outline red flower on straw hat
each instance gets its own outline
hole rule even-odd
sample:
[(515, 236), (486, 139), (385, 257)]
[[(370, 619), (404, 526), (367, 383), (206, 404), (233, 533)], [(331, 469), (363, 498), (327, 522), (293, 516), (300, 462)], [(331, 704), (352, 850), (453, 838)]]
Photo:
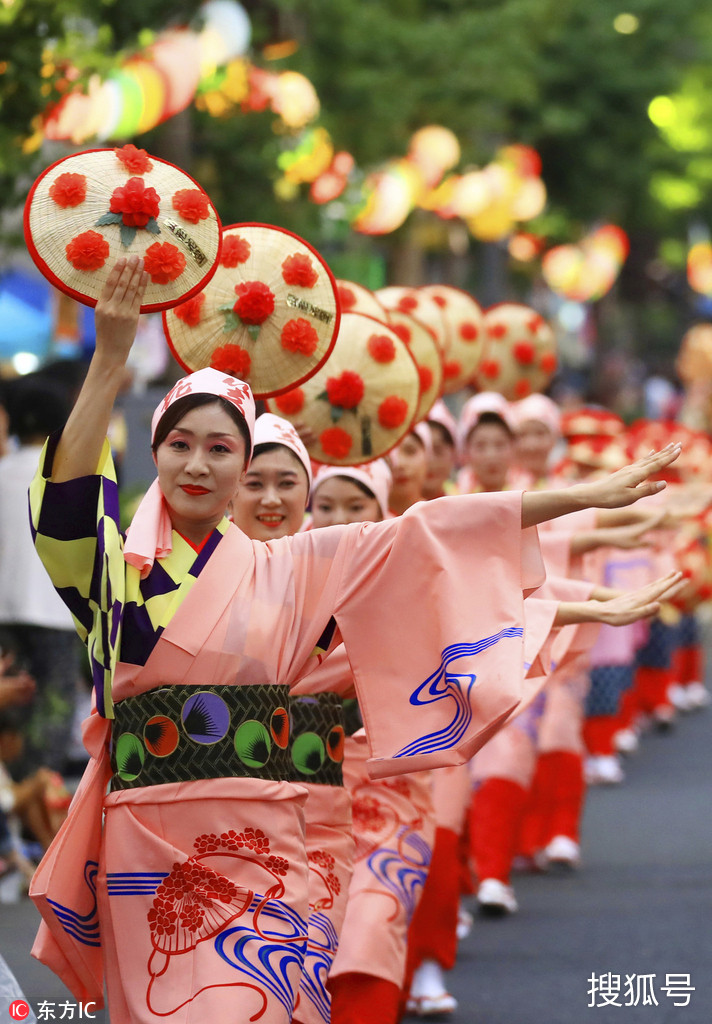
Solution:
[(420, 382), (420, 390), (421, 394), (428, 391), (431, 387), (433, 382), (433, 372), (429, 367), (423, 366), (418, 367), (418, 371)]
[(359, 374), (348, 370), (343, 372), (337, 377), (328, 378), (326, 382), (326, 395), (331, 405), (345, 409), (352, 409), (358, 406), (364, 395), (364, 383)]
[(154, 188), (145, 186), (143, 179), (139, 177), (132, 177), (122, 186), (117, 187), (113, 192), (110, 203), (110, 211), (114, 214), (120, 214), (124, 225), (134, 227), (145, 227), (151, 219), (156, 218), (159, 212), (160, 197)]
[(368, 352), (375, 361), (381, 363), (390, 363), (395, 359), (396, 351), (394, 343), (392, 339), (386, 335), (375, 335), (371, 335), (367, 343)]
[(56, 204), (63, 208), (72, 208), (81, 204), (86, 199), (86, 175), (67, 172), (60, 175), (54, 182), (49, 190), (49, 194)]
[(494, 324), (488, 327), (488, 335), (494, 339), (501, 339), (507, 334), (507, 328), (505, 324), (498, 323), (500, 324)]
[(258, 281), (240, 283), (234, 287), (238, 298), (233, 307), (234, 312), (245, 325), (260, 325), (273, 313), (275, 306), (274, 295), (268, 286)]
[(355, 293), (352, 289), (342, 285), (338, 285), (338, 297), (343, 310), (348, 310), (355, 306), (357, 301)]
[(547, 373), (552, 373), (556, 370), (558, 363), (556, 354), (552, 352), (545, 352), (541, 357), (539, 365), (542, 370)]
[(410, 344), (412, 339), (412, 334), (411, 329), (404, 324), (396, 324), (391, 328), (400, 338), (405, 344)]
[(319, 340), (318, 334), (314, 327), (304, 318), (289, 320), (283, 327), (280, 336), (282, 347), (286, 350), (308, 356), (312, 355), (316, 350)]
[(386, 398), (380, 405), (378, 409), (378, 420), (381, 426), (386, 429), (394, 429), (402, 425), (405, 420), (408, 413), (408, 404), (406, 400), (398, 396), (392, 395)]
[(117, 157), (124, 165), (131, 174), (142, 174), (152, 170), (153, 165), (149, 158), (147, 151), (139, 148), (132, 144), (127, 144), (122, 147), (114, 150)]
[(479, 334), (479, 330), (476, 324), (468, 322), (461, 324), (459, 331), (460, 337), (467, 342), (476, 340)]
[(284, 260), (282, 264), (282, 277), (287, 285), (308, 288), (313, 288), (318, 280), (318, 273), (315, 269), (309, 256), (301, 253), (295, 253)]
[(248, 375), (251, 367), (251, 358), (248, 352), (240, 346), (235, 344), (227, 344), (216, 348), (213, 352), (210, 365), (214, 368), (241, 379)]
[(282, 395), (275, 398), (275, 405), (285, 416), (294, 415), (300, 412), (304, 406), (305, 398), (304, 392), (301, 388), (297, 388)]
[(531, 394), (532, 390), (530, 382), (524, 379), (520, 379), (515, 386), (515, 393), (519, 399), (527, 397)]
[(528, 341), (521, 341), (514, 344), (513, 353), (516, 361), (523, 365), (529, 365), (534, 362), (535, 356), (535, 349), (533, 344)]
[(207, 195), (199, 189), (184, 189), (176, 192), (172, 198), (172, 207), (186, 220), (196, 225), (200, 220), (209, 218), (210, 206)]
[(224, 235), (220, 260), (221, 265), (228, 268), (233, 268), (242, 263), (246, 262), (250, 255), (251, 249), (249, 242), (239, 235)]
[(486, 377), (492, 379), (496, 378), (500, 372), (500, 365), (498, 361), (493, 359), (483, 361), (480, 367), (481, 374)]
[(178, 248), (170, 243), (161, 243), (157, 242), (148, 247), (144, 255), (144, 268), (151, 278), (152, 282), (158, 284), (166, 284), (177, 279), (183, 272), (186, 266), (186, 261), (185, 257)]
[(459, 376), (462, 371), (462, 366), (460, 362), (456, 360), (449, 360), (444, 362), (443, 367), (443, 371), (445, 379), (453, 379)]
[(344, 459), (349, 455), (353, 442), (351, 437), (346, 431), (339, 427), (331, 427), (322, 432), (319, 439), (322, 449), (326, 454), (339, 459)]
[(110, 253), (110, 246), (106, 239), (98, 232), (90, 230), (82, 233), (71, 240), (65, 248), (67, 260), (78, 270), (85, 271), (95, 271), (103, 266)]
[(201, 322), (202, 310), (206, 298), (204, 293), (200, 293), (175, 307), (174, 313), (176, 317), (190, 327), (195, 327)]

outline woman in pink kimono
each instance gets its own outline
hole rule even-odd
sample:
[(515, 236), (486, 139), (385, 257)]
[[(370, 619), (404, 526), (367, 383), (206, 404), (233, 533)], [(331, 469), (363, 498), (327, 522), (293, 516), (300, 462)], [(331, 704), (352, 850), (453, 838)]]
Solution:
[[(350, 798), (343, 785), (344, 717), (341, 697), (333, 692), (300, 695), (293, 691), (289, 701), (292, 736), (304, 743), (319, 738), (328, 754), (325, 764), (303, 780), (309, 795), (305, 804), (306, 848), (309, 865), (309, 899), (308, 938), (300, 989), (292, 1020), (297, 1024), (329, 1024), (331, 1016), (330, 997), (326, 981), (335, 954), (344, 918), (353, 857)], [(233, 521), (250, 539), (266, 541), (294, 535), (302, 528), (312, 480), (311, 462), (307, 451), (291, 422), (266, 412), (255, 423), (253, 456), (233, 504)], [(315, 668), (319, 652), (329, 645), (324, 639), (317, 646), (306, 670)], [(353, 689), (353, 679), (347, 680), (347, 687)]]
[[(88, 647), (98, 707), (84, 730), (90, 762), (66, 821), (37, 871), (31, 892), (45, 918), (33, 951), (63, 978), (77, 999), (102, 1003), (105, 978), (111, 1017), (122, 1024), (153, 1021), (288, 1024), (299, 985), (307, 933), (308, 865), (303, 832), (304, 778), (329, 756), (320, 744), (292, 742), (287, 728), (289, 692), (333, 619), (332, 643), (345, 642), (368, 732), (374, 775), (463, 760), (516, 704), (522, 654), (522, 591), (541, 579), (527, 528), (583, 505), (619, 506), (659, 489), (646, 478), (680, 454), (673, 446), (598, 484), (556, 492), (450, 499), (417, 507), (397, 521), (342, 527), (264, 543), (249, 541), (225, 516), (249, 460), (254, 407), (248, 386), (222, 371), (204, 369), (178, 382), (153, 414), (153, 450), (158, 473), (124, 541), (119, 529), (117, 491), (105, 435), (135, 331), (148, 276), (134, 256), (113, 266), (96, 309), (97, 343), (86, 380), (62, 435), (48, 440), (30, 495), (32, 527), (37, 549)], [(445, 671), (457, 661), (459, 673), (478, 673), (486, 700), (473, 706)], [(483, 572), (490, 586), (476, 617), (461, 614), (467, 583)], [(383, 624), (388, 610), (407, 600), (409, 614)], [(434, 604), (411, 602), (425, 578)]]

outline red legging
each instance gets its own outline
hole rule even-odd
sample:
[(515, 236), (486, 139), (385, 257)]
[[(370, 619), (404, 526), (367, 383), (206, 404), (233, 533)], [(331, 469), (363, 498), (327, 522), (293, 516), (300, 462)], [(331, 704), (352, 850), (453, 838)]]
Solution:
[(331, 994), (331, 1024), (397, 1024), (400, 1018), (401, 991), (395, 983), (375, 976), (359, 973), (346, 973), (329, 980), (329, 987)]

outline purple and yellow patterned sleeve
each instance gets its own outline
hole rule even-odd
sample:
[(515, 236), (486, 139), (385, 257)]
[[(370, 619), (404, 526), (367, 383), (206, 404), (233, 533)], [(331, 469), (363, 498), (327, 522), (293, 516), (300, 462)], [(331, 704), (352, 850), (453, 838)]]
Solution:
[(49, 438), (42, 453), (38, 470), (29, 490), (30, 522), (36, 549), (58, 593), (72, 614), (78, 634), (87, 646), (99, 713), (112, 718), (111, 682), (119, 648), (121, 615), (125, 597), (125, 563), (123, 557), (123, 540), (120, 532), (117, 482), (108, 442), (104, 444), (96, 474), (56, 484), (50, 480), (53, 460), (59, 438), (58, 433)]

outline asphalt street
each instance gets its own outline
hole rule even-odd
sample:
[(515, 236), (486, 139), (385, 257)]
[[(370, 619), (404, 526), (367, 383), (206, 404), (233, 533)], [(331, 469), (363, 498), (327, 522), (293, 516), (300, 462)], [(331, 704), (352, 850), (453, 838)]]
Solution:
[[(645, 736), (639, 753), (626, 762), (627, 778), (622, 786), (590, 790), (585, 811), (583, 843), (584, 863), (579, 872), (565, 876), (516, 876), (515, 887), (520, 906), (519, 914), (499, 920), (477, 918), (472, 933), (464, 942), (449, 987), (460, 1003), (452, 1024), (711, 1024), (712, 1012), (712, 709), (682, 717), (671, 734)], [(36, 1014), (41, 1003), (53, 1005), (54, 1019), (79, 1020), (78, 1009), (62, 1009), (75, 1001), (59, 980), (28, 955), (38, 918), (31, 903), (26, 899), (16, 904), (0, 904), (0, 950)], [(11, 1021), (5, 1005), (0, 1006), (0, 1024)], [(93, 1019), (106, 1024), (109, 1015), (100, 1011)], [(679, 987), (687, 981), (689, 1005)]]

